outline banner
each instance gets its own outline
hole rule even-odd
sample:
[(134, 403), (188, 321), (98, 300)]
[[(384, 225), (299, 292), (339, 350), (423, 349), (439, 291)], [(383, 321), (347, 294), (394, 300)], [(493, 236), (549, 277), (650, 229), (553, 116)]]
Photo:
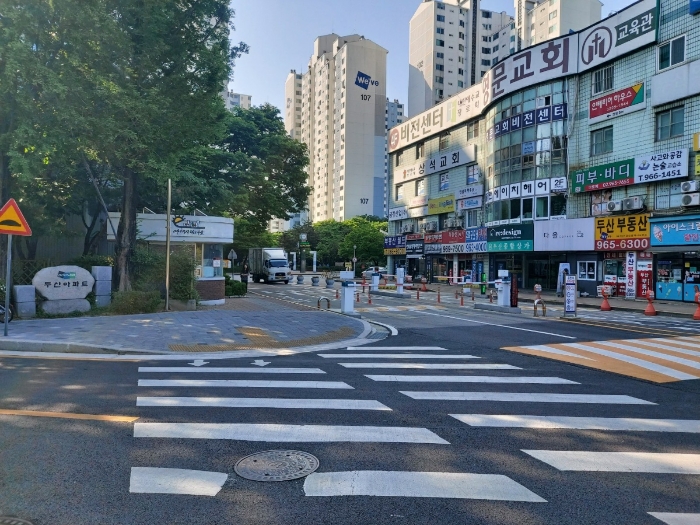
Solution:
[(651, 246), (678, 246), (682, 249), (696, 249), (700, 242), (700, 215), (686, 215), (688, 216), (669, 218), (656, 218), (650, 219), (652, 233), (651, 234)]
[(642, 82), (631, 87), (611, 93), (602, 97), (591, 100), (589, 104), (589, 125), (619, 116), (641, 110), (646, 109), (646, 101), (644, 83)]
[(683, 178), (688, 176), (689, 153), (688, 148), (661, 153), (643, 155), (635, 157), (634, 178), (634, 184), (652, 182), (677, 178)]
[(575, 219), (535, 221), (534, 226), (534, 251), (545, 252), (555, 252), (559, 253), (573, 251), (594, 251), (594, 218), (582, 218), (580, 219)]
[(454, 212), (455, 210), (455, 200), (453, 194), (452, 196), (433, 199), (428, 200), (428, 210), (430, 215), (438, 215), (438, 214)]

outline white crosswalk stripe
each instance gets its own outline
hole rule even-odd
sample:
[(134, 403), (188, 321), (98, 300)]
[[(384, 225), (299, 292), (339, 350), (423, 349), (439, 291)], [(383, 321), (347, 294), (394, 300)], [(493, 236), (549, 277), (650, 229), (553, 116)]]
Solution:
[(216, 496), (228, 478), (228, 474), (224, 473), (170, 468), (132, 467), (131, 472), (129, 489), (131, 493), (149, 493)]
[(700, 525), (700, 513), (678, 513), (656, 512), (647, 513), (668, 525)]
[(627, 418), (579, 417), (555, 416), (496, 415), (477, 414), (450, 414), (450, 416), (468, 425), (478, 427), (521, 428), (538, 429), (570, 429), (593, 430), (626, 431), (675, 432), (700, 433), (700, 420), (645, 419)]
[(551, 384), (574, 385), (579, 383), (561, 378), (555, 377), (491, 376), (467, 376), (449, 375), (445, 376), (429, 375), (366, 375), (366, 377), (374, 381), (393, 382), (430, 382), (447, 383), (451, 382), (468, 383), (498, 383), (521, 384)]
[(346, 368), (394, 368), (403, 369), (458, 370), (521, 370), (520, 367), (504, 364), (458, 364), (436, 363), (389, 363), (380, 362), (376, 363), (336, 363)]
[(447, 351), (445, 348), (433, 346), (393, 346), (371, 347), (364, 346), (362, 347), (347, 347), (348, 351), (397, 351), (397, 350), (404, 351)]
[(370, 400), (336, 399), (297, 399), (275, 398), (224, 398), (202, 397), (137, 397), (137, 406), (168, 407), (207, 407), (230, 408), (268, 408), (291, 409), (327, 409), (350, 410), (385, 410), (390, 411), (391, 409), (378, 401)]
[(332, 359), (340, 358), (342, 359), (357, 358), (368, 359), (366, 358), (379, 359), (457, 359), (480, 359), (479, 357), (470, 355), (452, 354), (374, 354), (361, 353), (357, 354), (318, 354), (321, 358)]
[(353, 387), (343, 382), (331, 381), (283, 381), (261, 380), (151, 380), (145, 380), (138, 380), (138, 386), (145, 387), (207, 387), (230, 388), (236, 387), (241, 388), (302, 388), (325, 389), (353, 389)]
[(327, 373), (318, 368), (274, 368), (252, 367), (213, 367), (209, 368), (199, 367), (195, 368), (191, 367), (139, 367), (139, 372), (144, 373), (231, 373), (229, 374), (242, 373), (271, 374), (324, 374)]
[(654, 403), (625, 395), (566, 394), (530, 393), (486, 392), (435, 392), (413, 391), (401, 391), (401, 393), (413, 399), (420, 400), (467, 401), (529, 402), (542, 403), (573, 403), (596, 404), (631, 404), (654, 405)]
[(561, 471), (631, 472), (644, 473), (673, 474), (700, 474), (700, 454), (625, 452), (598, 452), (576, 451), (538, 450), (523, 450), (523, 452)]

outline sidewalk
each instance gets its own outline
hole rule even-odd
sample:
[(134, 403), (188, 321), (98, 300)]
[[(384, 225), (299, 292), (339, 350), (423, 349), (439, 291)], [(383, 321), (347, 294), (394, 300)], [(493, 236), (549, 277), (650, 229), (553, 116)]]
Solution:
[(222, 307), (208, 307), (192, 312), (176, 312), (121, 316), (111, 316), (24, 320), (13, 321), (9, 326), (9, 337), (0, 337), (0, 350), (37, 352), (136, 353), (168, 354), (179, 353), (204, 353), (273, 350), (283, 351), (287, 350), (300, 351), (321, 345), (339, 346), (369, 335), (371, 329), (366, 322), (271, 299), (249, 296), (242, 298), (230, 299)]

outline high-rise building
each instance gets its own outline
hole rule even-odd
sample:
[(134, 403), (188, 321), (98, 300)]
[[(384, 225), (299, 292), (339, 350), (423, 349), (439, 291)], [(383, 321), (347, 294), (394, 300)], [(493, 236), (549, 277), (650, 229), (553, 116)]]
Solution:
[(301, 140), (301, 121), (302, 99), (302, 75), (295, 72), (295, 70), (291, 70), (287, 77), (285, 85), (285, 101), (286, 106), (284, 110), (284, 116), (285, 128), (289, 136), (294, 139)]
[(239, 107), (243, 109), (249, 109), (251, 106), (251, 102), (252, 96), (243, 94), (236, 93), (232, 91), (225, 90), (220, 94), (224, 100), (226, 107), (226, 109), (230, 111), (234, 107)]
[[(308, 183), (312, 190), (309, 200), (309, 219), (313, 222), (331, 219), (340, 221), (359, 215), (384, 215), (385, 203), (386, 113), (386, 60), (387, 50), (360, 35), (339, 36), (335, 33), (318, 37), (314, 44), (314, 52), (309, 61), (308, 70), (301, 75), (301, 98), (297, 94), (298, 79), (296, 71), (287, 78), (287, 99), (293, 99), (285, 111), (285, 126), (288, 131), (295, 131), (295, 137), (309, 146)], [(301, 114), (298, 138), (295, 121)], [(297, 112), (298, 98), (302, 108)], [(294, 85), (292, 97), (290, 84)]]
[(389, 130), (399, 124), (403, 123), (406, 116), (404, 105), (399, 102), (398, 99), (391, 100), (387, 98), (386, 101), (385, 125), (387, 140), (385, 143), (384, 179), (384, 214), (381, 216), (386, 216), (388, 212), (388, 136)]
[(571, 31), (578, 31), (601, 20), (602, 1), (598, 0), (514, 0), (516, 13), (515, 21), (516, 31), (516, 42), (518, 50), (567, 34)]
[(482, 77), (490, 68), (497, 54), (491, 41), (493, 34), (510, 25), (514, 20), (505, 12), (499, 13), (480, 9), (480, 0), (423, 0), (410, 20), (409, 53), (409, 81), (408, 114), (413, 116), (431, 107), (465, 88), (480, 82)]

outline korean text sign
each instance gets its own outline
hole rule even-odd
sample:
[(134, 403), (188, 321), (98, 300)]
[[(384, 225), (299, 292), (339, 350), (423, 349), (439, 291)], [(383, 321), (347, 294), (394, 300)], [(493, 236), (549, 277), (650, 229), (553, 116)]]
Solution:
[(634, 184), (634, 159), (628, 159), (622, 161), (596, 166), (571, 172), (571, 187), (574, 193), (603, 190), (623, 186)]
[(618, 250), (633, 250), (638, 251), (647, 249), (650, 244), (649, 236), (650, 234), (649, 214), (638, 214), (634, 215), (625, 215), (613, 217), (599, 217), (595, 219), (595, 251)]
[(488, 252), (509, 252), (532, 251), (534, 246), (534, 225), (526, 223), (522, 224), (506, 225), (487, 228)]
[(593, 124), (602, 121), (646, 108), (644, 84), (643, 82), (633, 86), (611, 93), (602, 97), (591, 100), (589, 104), (589, 124)]
[(690, 215), (680, 218), (660, 218), (651, 220), (651, 246), (697, 246), (700, 242), (700, 215)]

